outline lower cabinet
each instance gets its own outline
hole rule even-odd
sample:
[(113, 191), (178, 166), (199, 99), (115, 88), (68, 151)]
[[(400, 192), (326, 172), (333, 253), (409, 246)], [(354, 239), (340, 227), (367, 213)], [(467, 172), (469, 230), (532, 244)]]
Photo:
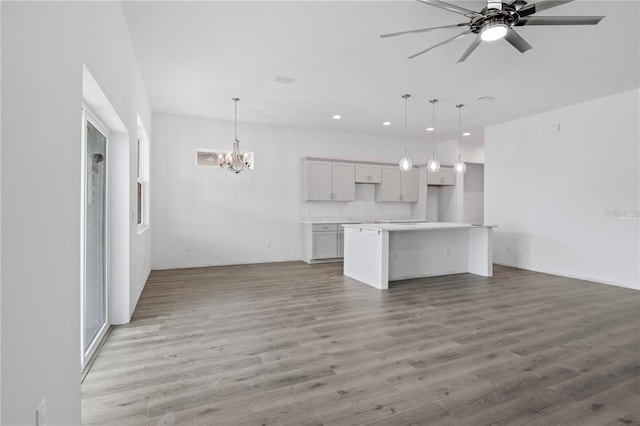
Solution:
[(312, 259), (319, 259), (334, 258), (338, 256), (337, 243), (337, 231), (319, 231), (315, 232), (312, 232)]
[(343, 258), (344, 252), (344, 233), (341, 224), (302, 224), (302, 260), (308, 263), (315, 263), (331, 261), (339, 261)]

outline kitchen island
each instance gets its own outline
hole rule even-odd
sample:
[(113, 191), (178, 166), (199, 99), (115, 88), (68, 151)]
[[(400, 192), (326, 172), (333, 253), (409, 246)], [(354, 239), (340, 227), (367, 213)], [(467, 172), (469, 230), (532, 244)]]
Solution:
[(348, 276), (378, 289), (388, 289), (389, 281), (462, 273), (471, 273), (484, 276), (492, 276), (492, 226), (464, 224), (460, 223), (423, 222), (419, 223), (344, 224), (344, 275)]

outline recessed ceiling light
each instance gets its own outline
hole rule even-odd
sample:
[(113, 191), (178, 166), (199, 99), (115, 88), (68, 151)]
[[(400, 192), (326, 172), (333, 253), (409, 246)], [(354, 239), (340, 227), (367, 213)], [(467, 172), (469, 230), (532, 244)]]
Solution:
[(461, 135), (465, 136), (469, 136), (472, 134), (470, 132), (466, 132)]
[(386, 121), (382, 123), (384, 127), (385, 126), (390, 126), (391, 124), (391, 122), (387, 121)]
[(337, 115), (333, 115), (332, 118), (335, 120), (340, 120), (342, 118), (341, 115), (335, 114)]
[(430, 127), (426, 129), (427, 132), (431, 132), (435, 130), (434, 129), (433, 127)]

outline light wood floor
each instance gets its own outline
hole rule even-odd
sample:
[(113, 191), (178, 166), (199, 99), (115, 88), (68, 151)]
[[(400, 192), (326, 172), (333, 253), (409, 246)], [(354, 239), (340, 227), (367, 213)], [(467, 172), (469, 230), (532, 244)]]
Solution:
[(82, 386), (82, 423), (101, 425), (263, 425), (270, 424), (313, 425), (417, 425), (550, 425), (554, 424), (599, 425), (640, 423), (640, 292), (498, 266), (492, 279), (466, 274), (398, 282), (387, 291), (379, 291), (342, 276), (342, 264), (309, 265), (299, 262), (161, 271), (152, 272), (130, 325), (115, 327)]

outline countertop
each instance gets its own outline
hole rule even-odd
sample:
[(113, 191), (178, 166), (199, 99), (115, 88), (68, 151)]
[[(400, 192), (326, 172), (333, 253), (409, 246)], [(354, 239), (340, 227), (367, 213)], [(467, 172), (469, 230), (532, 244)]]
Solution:
[[(301, 219), (299, 223), (306, 224), (359, 224), (364, 223), (371, 224), (374, 222), (369, 222), (365, 220), (361, 220), (353, 218), (347, 219), (311, 219), (307, 218), (305, 219)], [(376, 219), (373, 221), (377, 224), (396, 223), (424, 223), (424, 220), (412, 219)]]
[(344, 227), (358, 228), (361, 229), (385, 231), (423, 231), (443, 229), (460, 229), (474, 227), (481, 227), (490, 228), (495, 227), (490, 225), (476, 225), (461, 223), (433, 222), (420, 222), (418, 223), (377, 223), (355, 224), (345, 224)]
[(305, 224), (357, 224), (361, 223), (361, 221), (355, 220), (301, 220), (300, 223)]

